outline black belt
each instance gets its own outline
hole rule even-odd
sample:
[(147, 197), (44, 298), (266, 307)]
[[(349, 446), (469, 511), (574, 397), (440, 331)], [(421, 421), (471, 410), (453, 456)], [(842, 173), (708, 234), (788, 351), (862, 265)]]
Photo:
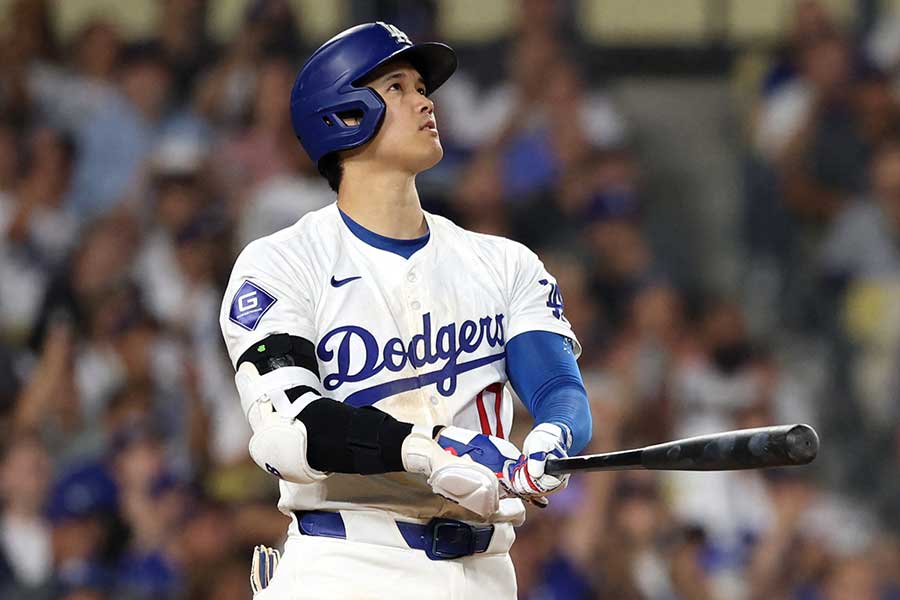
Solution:
[[(410, 548), (421, 550), (432, 560), (454, 559), (485, 552), (489, 546), (494, 530), (492, 525), (481, 527), (474, 526), (457, 520), (434, 518), (426, 524), (399, 521), (395, 522), (402, 536)], [(346, 539), (346, 529), (341, 515), (337, 512), (315, 511), (294, 511), (301, 534), (306, 535)]]

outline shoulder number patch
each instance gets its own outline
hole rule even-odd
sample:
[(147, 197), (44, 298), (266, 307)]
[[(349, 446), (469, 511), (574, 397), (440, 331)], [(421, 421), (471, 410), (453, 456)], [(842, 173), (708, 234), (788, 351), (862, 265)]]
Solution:
[(276, 298), (255, 284), (245, 280), (236, 293), (231, 305), (229, 319), (250, 332), (254, 330), (265, 313), (277, 302)]
[(543, 286), (550, 286), (546, 306), (552, 310), (552, 315), (558, 319), (562, 320), (564, 305), (561, 292), (557, 283), (549, 281), (546, 279), (542, 279), (537, 282)]

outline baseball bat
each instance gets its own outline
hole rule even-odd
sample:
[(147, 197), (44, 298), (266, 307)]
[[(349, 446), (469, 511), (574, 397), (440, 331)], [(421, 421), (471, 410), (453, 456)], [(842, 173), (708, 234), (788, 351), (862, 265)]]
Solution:
[(560, 474), (584, 471), (600, 471), (636, 469), (702, 471), (735, 470), (800, 465), (808, 464), (816, 457), (819, 445), (818, 435), (811, 426), (803, 424), (795, 424), (730, 431), (672, 441), (636, 449), (547, 460), (545, 473)]

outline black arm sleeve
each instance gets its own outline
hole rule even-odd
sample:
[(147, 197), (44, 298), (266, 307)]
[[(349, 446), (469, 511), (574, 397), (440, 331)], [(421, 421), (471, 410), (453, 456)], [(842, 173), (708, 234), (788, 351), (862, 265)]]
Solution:
[(320, 471), (327, 472), (369, 474), (404, 471), (401, 454), (402, 443), (412, 430), (412, 424), (401, 422), (384, 412), (373, 407), (356, 408), (328, 398), (322, 398), (312, 401), (297, 417), (306, 427), (308, 436), (307, 447), (307, 460), (312, 467)]

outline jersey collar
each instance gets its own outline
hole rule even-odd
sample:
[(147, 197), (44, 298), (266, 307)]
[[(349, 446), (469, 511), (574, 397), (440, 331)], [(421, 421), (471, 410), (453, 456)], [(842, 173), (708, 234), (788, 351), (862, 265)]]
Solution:
[(369, 246), (398, 255), (408, 260), (413, 254), (425, 247), (429, 240), (431, 233), (430, 229), (423, 236), (413, 239), (397, 239), (383, 236), (367, 229), (353, 220), (338, 208), (341, 219), (354, 236)]

